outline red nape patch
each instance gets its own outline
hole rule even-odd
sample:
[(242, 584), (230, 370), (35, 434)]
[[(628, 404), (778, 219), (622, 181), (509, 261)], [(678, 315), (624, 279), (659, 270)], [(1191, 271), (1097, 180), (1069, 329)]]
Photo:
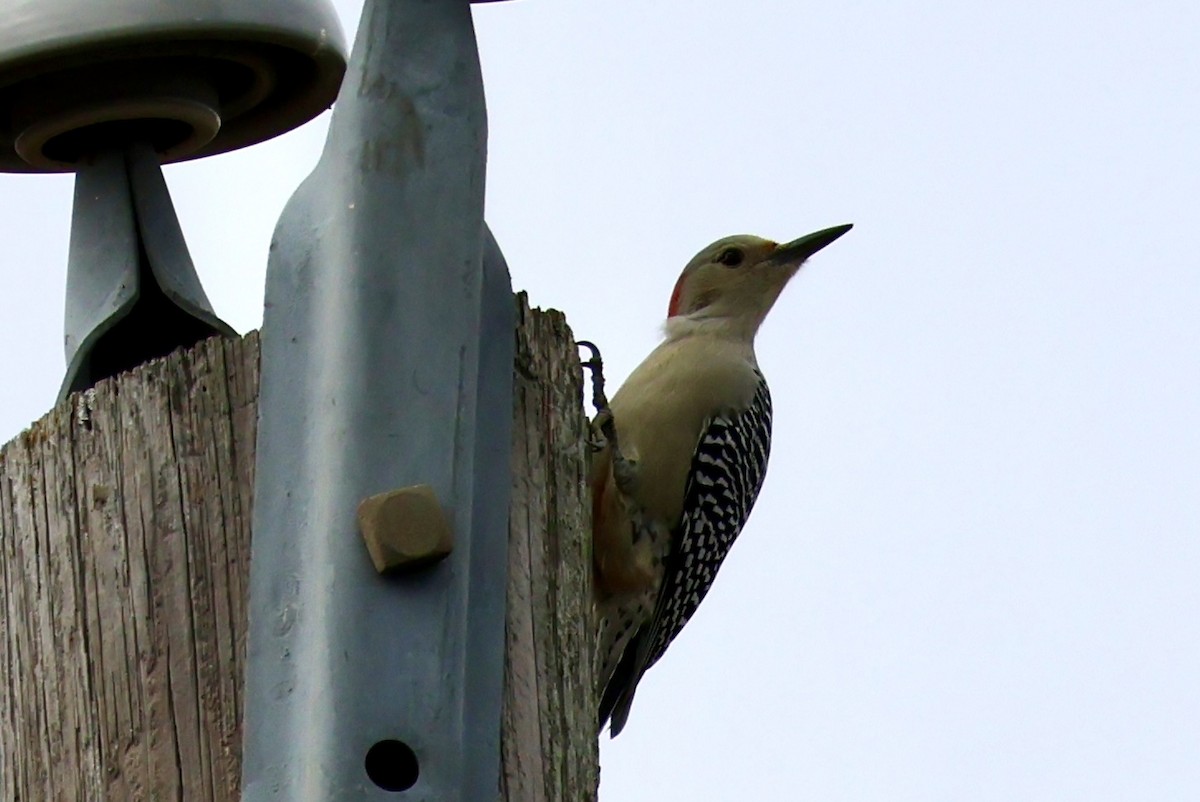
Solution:
[(681, 296), (684, 284), (684, 276), (681, 276), (675, 286), (670, 299), (668, 311), (668, 318), (676, 316), (680, 313), (679, 306)]

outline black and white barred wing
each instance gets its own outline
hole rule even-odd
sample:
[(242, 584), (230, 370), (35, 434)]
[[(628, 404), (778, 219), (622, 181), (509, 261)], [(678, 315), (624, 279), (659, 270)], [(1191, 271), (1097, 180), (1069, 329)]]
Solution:
[(742, 412), (713, 418), (701, 436), (686, 487), (683, 515), (670, 552), (651, 627), (642, 641), (641, 671), (645, 671), (659, 659), (696, 610), (714, 581), (717, 571), (746, 522), (764, 480), (770, 447), (772, 409), (769, 390), (762, 376), (750, 406)]

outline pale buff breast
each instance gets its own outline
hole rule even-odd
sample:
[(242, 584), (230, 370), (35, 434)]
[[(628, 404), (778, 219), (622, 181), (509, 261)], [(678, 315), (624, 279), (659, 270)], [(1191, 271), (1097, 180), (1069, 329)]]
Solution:
[(622, 453), (638, 462), (638, 480), (634, 498), (648, 514), (668, 527), (674, 527), (680, 513), (691, 460), (706, 420), (720, 412), (743, 409), (751, 403), (758, 381), (752, 345), (721, 338), (696, 335), (664, 341), (629, 377), (610, 402)]

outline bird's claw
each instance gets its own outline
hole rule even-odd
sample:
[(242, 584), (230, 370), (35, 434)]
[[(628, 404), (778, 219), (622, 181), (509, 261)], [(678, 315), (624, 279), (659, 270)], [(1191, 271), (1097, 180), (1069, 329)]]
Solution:
[(592, 378), (592, 403), (597, 412), (598, 416), (608, 409), (608, 400), (605, 393), (605, 383), (603, 371), (603, 363), (599, 349), (595, 344), (589, 341), (578, 341), (576, 345), (589, 351), (589, 359), (581, 362), (581, 366), (591, 372)]
[(589, 446), (592, 451), (600, 451), (608, 444), (615, 444), (616, 434), (604, 387), (603, 362), (598, 347), (590, 341), (577, 341), (576, 346), (589, 350), (589, 358), (581, 362), (581, 367), (590, 371), (592, 379), (592, 403), (597, 413), (590, 425), (591, 431), (589, 439)]
[(594, 451), (600, 451), (606, 446), (610, 448), (613, 460), (613, 476), (620, 491), (627, 495), (631, 492), (635, 482), (637, 469), (636, 460), (625, 458), (619, 447), (614, 418), (606, 396), (602, 360), (598, 347), (590, 341), (578, 341), (576, 345), (589, 351), (590, 357), (581, 363), (582, 367), (588, 369), (592, 375), (592, 401), (597, 413), (590, 423), (591, 433), (588, 446)]
[(613, 434), (612, 414), (608, 408), (603, 408), (592, 420), (589, 425), (588, 447), (593, 452), (602, 451), (609, 443)]

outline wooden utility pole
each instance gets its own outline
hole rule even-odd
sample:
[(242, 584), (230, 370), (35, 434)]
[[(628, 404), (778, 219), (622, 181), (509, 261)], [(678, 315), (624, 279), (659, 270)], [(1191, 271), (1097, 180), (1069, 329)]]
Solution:
[[(234, 802), (239, 799), (248, 574), (259, 377), (259, 340), (254, 333), (240, 339), (215, 338), (73, 395), (0, 451), (0, 799), (13, 802), (181, 799), (187, 802)], [(584, 477), (587, 456), (579, 363), (573, 337), (561, 313), (530, 310), (520, 295), (516, 339), (509, 560), (508, 593), (500, 798), (506, 802), (587, 802), (596, 798), (598, 767), (591, 651), (593, 633)]]

